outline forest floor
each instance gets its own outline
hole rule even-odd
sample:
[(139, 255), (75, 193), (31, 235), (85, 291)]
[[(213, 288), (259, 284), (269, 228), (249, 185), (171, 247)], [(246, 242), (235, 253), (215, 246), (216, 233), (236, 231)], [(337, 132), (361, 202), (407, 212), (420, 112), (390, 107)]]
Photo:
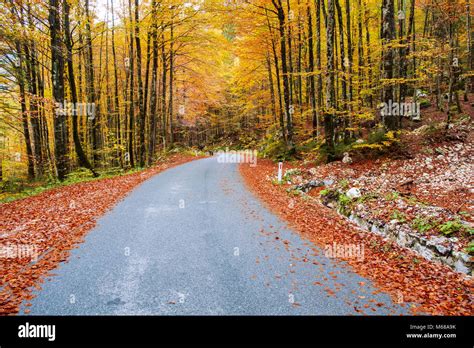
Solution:
[[(335, 244), (343, 245), (362, 245), (365, 252), (364, 260), (341, 257), (341, 261), (349, 263), (359, 274), (373, 280), (381, 290), (389, 292), (396, 301), (416, 303), (420, 306), (412, 306), (413, 313), (426, 313), (438, 315), (472, 315), (472, 278), (454, 270), (446, 265), (425, 259), (413, 251), (377, 234), (363, 230), (343, 215), (323, 204), (323, 196), (332, 190), (344, 191), (356, 187), (360, 193), (357, 207), (361, 213), (374, 219), (411, 226), (424, 236), (450, 236), (457, 249), (467, 253), (473, 232), (473, 193), (474, 145), (472, 127), (473, 107), (464, 102), (464, 109), (471, 118), (457, 121), (446, 133), (442, 121), (443, 114), (431, 112), (429, 117), (413, 131), (403, 135), (398, 151), (368, 159), (355, 160), (351, 163), (334, 162), (317, 166), (301, 161), (284, 163), (284, 181), (279, 184), (277, 180), (277, 164), (269, 160), (259, 160), (257, 166), (241, 165), (241, 172), (249, 187), (275, 212), (288, 222), (307, 239), (322, 247)], [(302, 193), (294, 189), (309, 182), (319, 183)], [(426, 122), (438, 124), (430, 128)]]
[(0, 217), (0, 292), (0, 314), (13, 314), (18, 312), (20, 303), (24, 300), (31, 298), (31, 287), (39, 288), (45, 276), (61, 262), (67, 260), (70, 250), (82, 242), (86, 233), (94, 227), (97, 219), (121, 200), (133, 189), (149, 178), (169, 168), (200, 158), (189, 155), (176, 154), (166, 158), (153, 167), (142, 171), (130, 174), (85, 182), (54, 188), (33, 196), (1, 204)]

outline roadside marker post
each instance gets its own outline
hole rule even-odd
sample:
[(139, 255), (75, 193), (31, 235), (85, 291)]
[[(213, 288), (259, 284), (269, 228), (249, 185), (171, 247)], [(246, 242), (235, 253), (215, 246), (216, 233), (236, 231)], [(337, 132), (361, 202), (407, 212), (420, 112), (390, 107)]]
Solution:
[(278, 164), (278, 182), (281, 183), (282, 179), (282, 172), (283, 164), (284, 163), (280, 162)]

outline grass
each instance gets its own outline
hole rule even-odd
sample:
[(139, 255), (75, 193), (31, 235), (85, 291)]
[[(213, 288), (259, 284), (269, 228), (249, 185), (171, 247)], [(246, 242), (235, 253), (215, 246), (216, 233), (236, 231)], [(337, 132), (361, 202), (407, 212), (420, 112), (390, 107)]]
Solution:
[(120, 168), (111, 168), (97, 172), (101, 175), (98, 177), (93, 177), (89, 170), (81, 168), (68, 174), (67, 178), (63, 181), (59, 181), (55, 179), (48, 179), (41, 181), (28, 182), (23, 179), (14, 178), (3, 182), (2, 185), (0, 195), (0, 203), (5, 203), (28, 197), (37, 195), (45, 191), (60, 187), (72, 185), (78, 183), (103, 179), (130, 174), (142, 171), (145, 168), (136, 168), (128, 170), (124, 170)]
[(397, 210), (394, 210), (392, 213), (391, 218), (396, 220), (402, 223), (406, 222), (406, 218), (405, 214)]
[[(15, 177), (0, 182), (0, 204), (10, 202), (39, 194), (45, 191), (60, 187), (72, 185), (78, 183), (91, 181), (109, 178), (131, 174), (142, 171), (149, 168), (136, 167), (131, 169), (124, 169), (120, 167), (107, 168), (102, 170), (95, 170), (100, 176), (94, 177), (90, 171), (81, 167), (68, 174), (66, 179), (62, 182), (52, 177), (41, 180), (33, 181), (29, 181), (25, 178)], [(192, 156), (205, 156), (204, 152), (197, 149), (181, 147), (177, 146), (162, 153), (156, 159), (155, 164), (159, 163), (165, 159), (177, 153)]]

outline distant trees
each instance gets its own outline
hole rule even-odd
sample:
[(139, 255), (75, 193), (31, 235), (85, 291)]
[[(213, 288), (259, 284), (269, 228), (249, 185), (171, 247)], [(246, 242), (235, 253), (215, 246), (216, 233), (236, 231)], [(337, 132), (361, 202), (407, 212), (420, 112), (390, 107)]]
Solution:
[[(247, 2), (152, 0), (148, 2), (107, 0), (107, 13), (94, 12), (91, 0), (49, 0), (43, 3), (30, 0), (7, 0), (0, 10), (3, 25), (0, 30), (0, 92), (7, 102), (0, 104), (0, 130), (3, 135), (2, 145), (14, 146), (27, 156), (20, 158), (30, 179), (53, 176), (62, 180), (79, 165), (97, 175), (98, 171), (112, 166), (129, 167), (152, 165), (159, 153), (181, 145), (196, 146), (225, 141), (256, 145), (270, 137), (274, 148), (291, 157), (308, 144), (322, 150), (329, 161), (339, 158), (341, 150), (380, 124), (387, 130), (403, 129), (402, 117), (383, 116), (377, 108), (380, 102), (418, 102), (433, 96), (434, 105), (445, 112), (448, 125), (461, 110), (461, 98), (467, 101), (474, 90), (474, 70), (470, 4), (469, 0), (283, 0), (254, 0)], [(2, 158), (10, 158), (9, 149), (2, 146)], [(55, 104), (73, 107), (61, 112)], [(79, 104), (94, 114), (80, 112)]]
[[(251, 1), (240, 9), (242, 13), (251, 13), (258, 16), (253, 25), (256, 34), (251, 33), (246, 27), (251, 20), (242, 26), (245, 33), (239, 47), (243, 57), (249, 56), (244, 45), (253, 45), (252, 56), (246, 65), (242, 64), (237, 76), (243, 76), (251, 71), (259, 74), (255, 81), (242, 86), (245, 92), (242, 98), (250, 98), (260, 88), (267, 89), (269, 97), (259, 103), (255, 101), (251, 109), (255, 116), (255, 123), (247, 130), (258, 129), (262, 121), (262, 114), (258, 105), (278, 100), (285, 116), (293, 116), (279, 121), (280, 127), (284, 129), (283, 140), (288, 151), (294, 144), (308, 141), (308, 134), (322, 143), (329, 161), (339, 158), (341, 149), (372, 129), (363, 129), (369, 124), (382, 126), (388, 131), (395, 131), (403, 127), (402, 120), (411, 115), (382, 114), (378, 107), (380, 103), (399, 105), (419, 102), (420, 96), (432, 93), (438, 100), (437, 104), (446, 111), (448, 124), (454, 105), (459, 113), (460, 107), (458, 93), (463, 90), (467, 101), (472, 78), (472, 48), (470, 16), (470, 4), (464, 0), (417, 1), (413, 0), (384, 0), (380, 1), (364, 0), (325, 0), (305, 1), (291, 0), (286, 4), (273, 0)], [(281, 114), (276, 108), (267, 118), (263, 117), (267, 121), (278, 119), (274, 113)], [(448, 96), (446, 106), (442, 106), (441, 94)], [(291, 65), (294, 56), (303, 58), (298, 60), (301, 64)], [(262, 79), (269, 81), (264, 85), (257, 83)], [(285, 139), (285, 134), (294, 134), (291, 139)], [(268, 65), (274, 68), (268, 76)], [(293, 107), (293, 101), (299, 104), (297, 108)], [(453, 61), (460, 63), (455, 67)]]
[[(172, 0), (164, 2), (154, 1), (147, 5), (137, 0), (122, 4), (114, 0), (107, 0), (106, 21), (93, 12), (90, 0), (48, 0), (48, 4), (28, 0), (8, 1), (0, 14), (6, 25), (1, 28), (1, 64), (9, 85), (4, 91), (19, 108), (21, 132), (15, 134), (23, 139), (29, 178), (40, 178), (47, 174), (63, 181), (69, 172), (77, 166), (87, 168), (97, 175), (97, 169), (115, 165), (126, 167), (153, 165), (157, 150), (171, 149), (175, 141), (183, 141), (186, 129), (174, 120), (178, 107), (176, 89), (186, 88), (199, 76), (189, 79), (184, 74), (201, 69), (203, 62), (197, 60), (199, 55), (195, 48), (208, 39), (198, 37), (193, 47), (188, 46), (197, 30), (196, 19), (202, 9), (200, 2), (184, 3)], [(4, 123), (1, 128), (10, 127), (14, 135), (16, 126)], [(142, 54), (144, 44), (147, 52), (145, 64)], [(199, 20), (204, 23), (209, 19), (203, 15)], [(1, 112), (0, 122), (8, 115)], [(149, 38), (145, 42), (143, 32)], [(120, 14), (120, 23), (116, 22)]]

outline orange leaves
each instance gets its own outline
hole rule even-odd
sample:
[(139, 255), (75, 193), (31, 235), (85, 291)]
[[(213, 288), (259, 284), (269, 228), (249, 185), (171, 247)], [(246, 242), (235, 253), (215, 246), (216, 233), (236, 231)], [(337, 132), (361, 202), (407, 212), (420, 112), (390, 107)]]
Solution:
[[(96, 219), (120, 200), (132, 189), (145, 180), (165, 169), (198, 158), (176, 155), (165, 160), (162, 164), (142, 172), (100, 180), (76, 184), (46, 191), (38, 195), (9, 203), (2, 204), (0, 212), (0, 248), (9, 245), (18, 246), (33, 245), (37, 255), (12, 255), (8, 258), (0, 257), (0, 315), (17, 313), (20, 305), (23, 300), (32, 298), (31, 291), (34, 287), (39, 291), (46, 275), (52, 276), (51, 272), (61, 262), (68, 261), (69, 251), (83, 241), (84, 236), (95, 224)], [(22, 250), (17, 247), (14, 251)], [(27, 256), (21, 258), (17, 256)]]
[[(367, 232), (362, 233), (335, 212), (319, 204), (298, 198), (293, 198), (295, 202), (293, 209), (286, 209), (289, 199), (284, 185), (278, 186), (261, 179), (275, 173), (275, 166), (271, 161), (259, 160), (257, 167), (240, 166), (240, 170), (249, 188), (253, 191), (273, 210), (286, 220), (306, 238), (322, 247), (335, 242), (339, 244), (363, 244), (365, 252), (363, 261), (347, 260), (356, 272), (363, 276), (372, 280), (378, 288), (391, 294), (394, 302), (405, 304), (415, 314), (456, 315), (473, 315), (473, 310), (470, 298), (472, 291), (472, 284), (463, 276), (454, 272), (446, 266), (425, 260), (408, 250), (391, 244), (378, 236)], [(336, 164), (318, 167), (318, 171), (333, 170)], [(356, 312), (364, 313), (359, 307), (353, 307)], [(373, 304), (377, 307), (385, 306), (381, 302)], [(360, 281), (359, 286), (364, 287), (366, 282)], [(412, 262), (416, 256), (418, 263)], [(394, 253), (402, 257), (393, 257)], [(319, 281), (313, 285), (322, 285)], [(371, 247), (375, 242), (378, 247)]]

